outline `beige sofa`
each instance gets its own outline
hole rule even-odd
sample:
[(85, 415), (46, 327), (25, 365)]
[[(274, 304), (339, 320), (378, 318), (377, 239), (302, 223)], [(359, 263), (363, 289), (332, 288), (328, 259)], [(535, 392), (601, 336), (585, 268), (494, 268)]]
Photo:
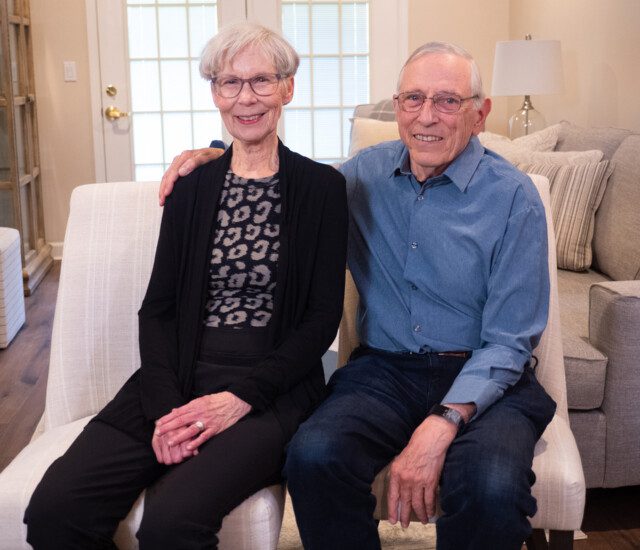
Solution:
[[(600, 150), (609, 162), (604, 193), (593, 198), (596, 205), (601, 198), (595, 217), (592, 244), (593, 259), (590, 269), (579, 272), (559, 269), (558, 276), (560, 306), (570, 423), (582, 458), (587, 487), (611, 487), (640, 484), (640, 410), (637, 404), (640, 399), (640, 135), (626, 130), (610, 128), (581, 128), (566, 121), (558, 125), (551, 151), (562, 152)], [(397, 130), (392, 122), (394, 117), (391, 101), (359, 106), (355, 109), (351, 140), (350, 153), (374, 142), (397, 138)]]

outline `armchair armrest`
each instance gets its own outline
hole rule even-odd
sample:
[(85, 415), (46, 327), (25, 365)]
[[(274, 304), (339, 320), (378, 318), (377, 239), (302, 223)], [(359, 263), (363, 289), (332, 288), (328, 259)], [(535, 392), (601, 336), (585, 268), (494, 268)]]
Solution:
[[(589, 337), (592, 344), (608, 357), (604, 397), (602, 408), (607, 420), (606, 461), (606, 486), (628, 485), (640, 482), (640, 416), (637, 409), (637, 404), (640, 399), (640, 279), (630, 281), (613, 281), (594, 284), (590, 290)], [(629, 479), (630, 472), (636, 472), (634, 480)]]

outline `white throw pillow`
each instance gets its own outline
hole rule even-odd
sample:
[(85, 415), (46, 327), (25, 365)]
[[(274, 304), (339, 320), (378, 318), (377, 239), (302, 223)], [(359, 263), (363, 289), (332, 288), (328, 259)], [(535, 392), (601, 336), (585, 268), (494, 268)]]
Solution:
[(531, 154), (530, 162), (536, 164), (570, 165), (587, 164), (591, 164), (600, 162), (604, 155), (602, 151), (598, 150), (588, 150), (586, 151), (567, 151), (535, 152)]
[(354, 118), (352, 121), (349, 158), (362, 149), (379, 143), (385, 141), (395, 140), (399, 139), (398, 127), (396, 121), (387, 121), (365, 118)]
[(481, 132), (478, 136), (481, 143), (484, 147), (493, 151), (502, 156), (511, 163), (516, 164), (532, 162), (531, 157), (534, 152), (539, 152), (552, 151), (557, 142), (560, 129), (560, 123), (526, 136), (524, 136), (511, 140), (507, 137), (489, 132)]

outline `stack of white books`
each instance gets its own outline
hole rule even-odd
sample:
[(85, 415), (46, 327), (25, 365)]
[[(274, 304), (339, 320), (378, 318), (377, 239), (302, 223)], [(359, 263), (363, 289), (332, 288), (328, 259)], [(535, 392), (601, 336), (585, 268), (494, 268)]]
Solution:
[(20, 249), (20, 236), (18, 230), (10, 228), (0, 227), (0, 348), (6, 348), (12, 340), (25, 321), (25, 309), (21, 258)]

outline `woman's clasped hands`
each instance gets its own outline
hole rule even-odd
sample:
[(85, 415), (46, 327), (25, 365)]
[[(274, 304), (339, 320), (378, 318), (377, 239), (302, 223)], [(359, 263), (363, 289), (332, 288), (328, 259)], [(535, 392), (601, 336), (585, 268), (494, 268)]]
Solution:
[(156, 421), (156, 427), (152, 439), (152, 447), (159, 463), (169, 465), (179, 463), (190, 457), (198, 454), (198, 448), (209, 439), (233, 425), (252, 410), (250, 405), (230, 392), (225, 391), (196, 398), (181, 407), (174, 409), (169, 413)]

